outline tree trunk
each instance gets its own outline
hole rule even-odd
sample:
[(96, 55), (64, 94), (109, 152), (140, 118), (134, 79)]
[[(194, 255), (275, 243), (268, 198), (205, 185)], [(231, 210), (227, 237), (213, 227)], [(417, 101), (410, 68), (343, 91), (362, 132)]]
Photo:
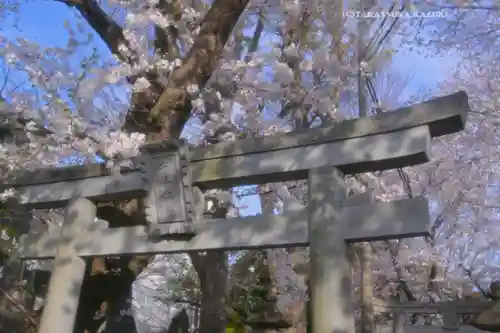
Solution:
[[(38, 325), (39, 318), (38, 314), (33, 313), (34, 297), (33, 293), (28, 293), (26, 286), (20, 284), (23, 271), (22, 261), (13, 257), (6, 253), (0, 251), (0, 326), (0, 333), (18, 333), (35, 332)], [(10, 207), (10, 202), (1, 209), (7, 209), (9, 213), (9, 220), (4, 222), (8, 226), (14, 229), (18, 235), (29, 232), (30, 228), (30, 224), (33, 218), (30, 212), (22, 207), (15, 205)]]
[(372, 333), (374, 329), (373, 293), (372, 262), (372, 249), (369, 243), (365, 242), (358, 245), (356, 247), (361, 269), (361, 318), (361, 333)]
[(225, 300), (227, 286), (228, 270), (227, 256), (225, 252), (209, 252), (205, 254), (191, 254), (193, 264), (198, 274), (200, 282), (201, 297), (200, 328), (199, 333), (224, 333), (227, 319)]
[(33, 309), (34, 299), (33, 295), (27, 292), (25, 285), (20, 284), (20, 276), (22, 269), (21, 261), (17, 259), (8, 259), (3, 262), (2, 277), (0, 280), (0, 333), (21, 333), (36, 332), (39, 322), (40, 317), (38, 313), (34, 313)]
[(7, 260), (3, 264), (2, 275), (3, 273), (2, 279), (0, 279), (0, 333), (13, 333), (22, 332), (24, 328), (24, 324), (23, 315), (18, 306), (23, 304), (18, 302), (17, 304), (14, 293), (16, 288), (16, 284), (19, 280), (19, 274), (21, 266), (19, 260)]

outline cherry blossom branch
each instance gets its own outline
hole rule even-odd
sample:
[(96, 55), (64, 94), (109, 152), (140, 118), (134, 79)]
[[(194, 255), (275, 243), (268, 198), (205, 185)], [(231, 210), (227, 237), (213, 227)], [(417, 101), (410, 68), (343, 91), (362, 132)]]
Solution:
[[(200, 31), (187, 55), (182, 62), (182, 65), (174, 69), (170, 75), (166, 88), (161, 94), (156, 104), (150, 112), (148, 118), (160, 124), (163, 139), (179, 136), (190, 115), (191, 108), (190, 87), (195, 88), (198, 92), (202, 90), (218, 64), (219, 58), (224, 50), (224, 46), (241, 14), (246, 7), (249, 0), (215, 0), (203, 20)], [(134, 111), (131, 110), (123, 128), (129, 127)]]
[(36, 320), (33, 316), (29, 314), (31, 312), (28, 310), (21, 304), (13, 298), (5, 291), (2, 289), (0, 289), (0, 293), (15, 307), (23, 313), (24, 313), (31, 324), (38, 326), (38, 322)]
[(484, 290), (480, 285), (472, 276), (472, 271), (461, 264), (460, 263), (460, 267), (462, 267), (462, 268), (473, 284), (480, 292), (483, 296), (484, 297), (488, 299), (491, 299), (491, 297), (490, 293)]

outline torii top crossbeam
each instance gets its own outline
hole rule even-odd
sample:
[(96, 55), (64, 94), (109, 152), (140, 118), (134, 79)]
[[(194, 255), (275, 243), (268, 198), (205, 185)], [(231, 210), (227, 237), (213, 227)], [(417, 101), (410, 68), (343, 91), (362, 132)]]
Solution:
[[(390, 169), (424, 163), (430, 160), (430, 138), (458, 132), (463, 130), (469, 108), (467, 94), (463, 91), (442, 97), (435, 98), (425, 102), (368, 117), (343, 121), (332, 126), (258, 138), (252, 138), (198, 148), (189, 152), (187, 157), (191, 171), (191, 182), (202, 188), (218, 188), (249, 184), (258, 184), (307, 178), (307, 170), (326, 165), (336, 166), (345, 174), (351, 174)], [(147, 190), (147, 180), (141, 172), (141, 165), (144, 161), (144, 155), (131, 160), (133, 166), (123, 171), (119, 181), (101, 164), (41, 169), (33, 171), (17, 171), (5, 185), (15, 187), (27, 207), (41, 209), (62, 207), (73, 197), (85, 197), (98, 202), (144, 196)], [(153, 151), (157, 147), (151, 146), (144, 151)]]

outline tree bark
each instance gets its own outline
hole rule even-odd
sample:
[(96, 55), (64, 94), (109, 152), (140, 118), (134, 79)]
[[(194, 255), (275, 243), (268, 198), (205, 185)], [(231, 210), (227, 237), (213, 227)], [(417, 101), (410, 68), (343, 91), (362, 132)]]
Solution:
[(21, 270), (21, 264), (19, 260), (8, 259), (3, 262), (2, 277), (0, 280), (0, 333), (7, 333), (18, 332), (20, 333), (26, 330), (27, 326), (25, 320), (26, 315), (30, 315), (30, 311), (24, 307), (23, 300), (19, 299), (19, 295), (17, 286)]
[(372, 264), (372, 249), (370, 244), (365, 242), (358, 245), (356, 245), (356, 251), (359, 259), (361, 271), (361, 328), (360, 333), (372, 333), (374, 329), (373, 291)]
[[(37, 329), (39, 318), (38, 314), (33, 313), (34, 297), (33, 293), (27, 291), (26, 285), (20, 284), (23, 272), (23, 266), (21, 261), (0, 250), (0, 265), (1, 269), (0, 284), (0, 333), (20, 333), (33, 332)], [(8, 226), (13, 228), (17, 234), (21, 234), (29, 232), (30, 228), (30, 223), (33, 217), (29, 211), (23, 207), (17, 205), (11, 206), (8, 201), (6, 205), (1, 207), (9, 212), (10, 221), (4, 222)]]
[(192, 262), (198, 274), (200, 282), (201, 297), (200, 328), (199, 333), (223, 333), (225, 329), (227, 319), (225, 300), (227, 287), (228, 269), (227, 256), (225, 252), (209, 252), (205, 254), (195, 254), (191, 255)]
[(183, 60), (181, 66), (173, 70), (169, 77), (168, 83), (153, 107), (149, 112), (141, 112), (140, 108), (133, 107), (127, 116), (124, 127), (125, 130), (143, 132), (151, 128), (160, 129), (162, 138), (172, 138), (179, 137), (182, 130), (190, 115), (191, 107), (191, 98), (187, 89), (192, 86), (201, 91), (205, 86), (216, 67), (225, 45), (231, 33), (241, 14), (248, 4), (248, 0), (215, 0), (203, 20), (200, 31), (193, 45), (188, 54)]

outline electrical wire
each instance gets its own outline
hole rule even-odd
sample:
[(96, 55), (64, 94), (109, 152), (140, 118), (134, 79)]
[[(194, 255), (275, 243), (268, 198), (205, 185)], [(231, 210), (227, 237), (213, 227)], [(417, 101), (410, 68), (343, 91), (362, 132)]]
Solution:
[[(404, 189), (406, 193), (409, 198), (414, 198), (409, 177), (404, 171), (402, 168), (398, 168), (397, 170), (400, 178), (403, 184)], [(380, 102), (378, 98), (372, 81), (370, 77), (367, 77), (365, 81), (366, 81), (367, 89), (369, 93), (373, 103), (378, 106), (380, 105)], [(381, 112), (383, 112), (382, 111), (379, 107), (375, 108), (375, 113), (377, 114)]]

